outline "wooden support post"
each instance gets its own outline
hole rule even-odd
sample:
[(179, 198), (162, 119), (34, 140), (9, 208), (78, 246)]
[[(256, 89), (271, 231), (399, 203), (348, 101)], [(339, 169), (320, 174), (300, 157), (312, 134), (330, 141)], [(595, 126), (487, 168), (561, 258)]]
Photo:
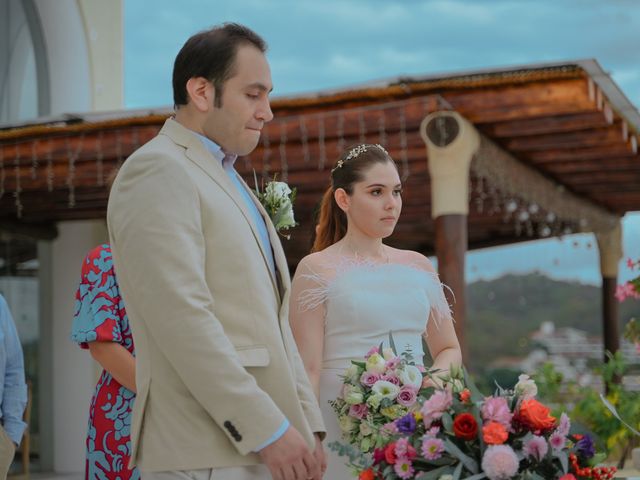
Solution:
[[(596, 232), (596, 236), (598, 243), (600, 254), (600, 265), (602, 277), (602, 313), (604, 356), (604, 362), (608, 361), (607, 352), (614, 354), (620, 349), (620, 337), (618, 325), (618, 306), (615, 294), (618, 271), (618, 263), (622, 256), (622, 229), (619, 221), (615, 228), (604, 232)], [(616, 378), (613, 380), (617, 383), (621, 382), (622, 378)]]
[(428, 115), (421, 124), (420, 133), (427, 146), (428, 163), (431, 180), (432, 204), (432, 216), (435, 220), (435, 247), (441, 281), (450, 288), (453, 293), (447, 291), (447, 296), (452, 306), (456, 329), (464, 363), (468, 361), (467, 345), (465, 339), (466, 305), (464, 265), (468, 244), (467, 219), (469, 207), (469, 175), (471, 160), (480, 144), (480, 136), (473, 126), (456, 112), (450, 111), (440, 111)]

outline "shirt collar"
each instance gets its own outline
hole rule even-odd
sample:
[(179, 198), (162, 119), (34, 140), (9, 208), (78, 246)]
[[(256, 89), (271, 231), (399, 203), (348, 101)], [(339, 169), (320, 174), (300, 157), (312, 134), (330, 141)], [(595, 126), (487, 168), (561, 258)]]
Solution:
[(200, 140), (208, 151), (218, 160), (225, 166), (233, 167), (237, 159), (237, 155), (227, 154), (223, 151), (221, 147), (215, 142), (207, 137), (196, 132), (193, 132)]

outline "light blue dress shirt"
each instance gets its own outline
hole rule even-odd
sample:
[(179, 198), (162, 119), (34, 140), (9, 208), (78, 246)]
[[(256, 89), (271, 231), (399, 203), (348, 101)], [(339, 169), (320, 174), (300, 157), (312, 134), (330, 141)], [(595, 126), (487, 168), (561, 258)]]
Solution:
[(0, 294), (0, 353), (0, 421), (7, 434), (15, 444), (19, 445), (24, 431), (27, 424), (22, 420), (27, 400), (27, 387), (25, 383), (23, 353), (14, 322), (5, 299)]
[[(220, 146), (208, 138), (194, 132), (211, 154), (222, 163), (223, 168), (237, 188), (254, 220), (258, 230), (259, 236), (264, 248), (271, 273), (275, 278), (276, 273), (275, 268), (275, 262), (266, 224), (260, 212), (254, 203), (250, 195), (247, 191), (234, 167), (237, 156), (227, 155), (223, 152)], [(290, 426), (288, 419), (285, 420), (278, 430), (266, 441), (255, 449), (256, 453), (280, 438)]]

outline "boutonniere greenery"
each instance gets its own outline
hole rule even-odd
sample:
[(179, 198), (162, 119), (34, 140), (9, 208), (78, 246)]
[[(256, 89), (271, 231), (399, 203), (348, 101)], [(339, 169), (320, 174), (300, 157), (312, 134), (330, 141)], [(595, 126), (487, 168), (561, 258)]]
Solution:
[(297, 225), (294, 216), (293, 205), (296, 195), (296, 188), (291, 189), (286, 182), (276, 181), (276, 176), (260, 188), (258, 184), (256, 175), (254, 171), (255, 191), (256, 196), (267, 212), (277, 232), (289, 239), (290, 235), (281, 233)]

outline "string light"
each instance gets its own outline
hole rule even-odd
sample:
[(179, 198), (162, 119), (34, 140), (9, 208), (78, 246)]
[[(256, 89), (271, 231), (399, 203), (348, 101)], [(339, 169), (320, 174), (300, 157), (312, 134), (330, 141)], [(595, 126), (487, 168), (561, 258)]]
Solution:
[(318, 170), (322, 171), (326, 162), (326, 155), (325, 134), (325, 130), (324, 115), (320, 115), (318, 121), (318, 139), (319, 155)]
[(53, 185), (54, 175), (52, 155), (53, 145), (53, 139), (49, 137), (49, 143), (46, 156), (47, 166), (47, 174), (46, 176), (48, 193), (53, 191)]
[(20, 194), (22, 192), (20, 180), (20, 171), (19, 173), (20, 159), (21, 155), (19, 145), (16, 141), (15, 150), (15, 156), (14, 163), (15, 169), (16, 185), (14, 193), (16, 212), (18, 219), (22, 218), (23, 206), (21, 202)]
[(303, 154), (303, 160), (306, 165), (310, 160), (310, 155), (308, 141), (308, 133), (305, 121), (305, 116), (302, 114), (299, 118), (299, 124)]
[(280, 142), (279, 149), (281, 165), (281, 174), (283, 183), (288, 181), (288, 167), (286, 153), (286, 145), (287, 139), (286, 126), (285, 122), (280, 122)]

